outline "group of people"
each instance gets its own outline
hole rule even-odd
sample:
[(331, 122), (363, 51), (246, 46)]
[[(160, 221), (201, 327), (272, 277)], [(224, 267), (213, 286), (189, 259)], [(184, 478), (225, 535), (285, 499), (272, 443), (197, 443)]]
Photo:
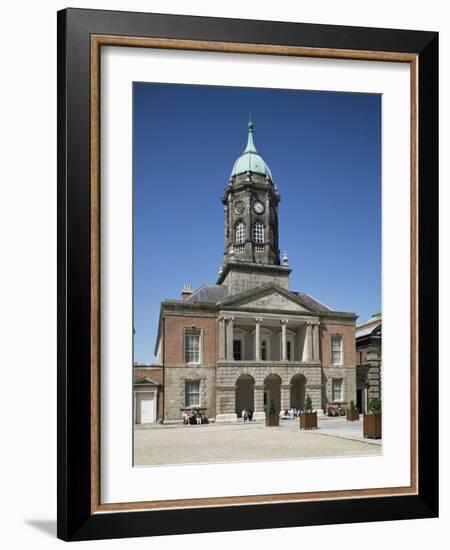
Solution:
[(338, 405), (328, 405), (327, 408), (327, 416), (333, 417), (344, 416), (346, 415), (346, 411), (342, 406)]
[(242, 413), (242, 416), (244, 423), (252, 421), (253, 417), (253, 412), (251, 409), (247, 410), (248, 409), (243, 409), (241, 415)]
[(284, 419), (293, 420), (299, 416), (300, 412), (297, 408), (293, 407), (289, 410), (285, 409), (284, 411), (280, 411), (280, 418)]
[(182, 418), (184, 425), (204, 424), (208, 424), (209, 421), (205, 413), (198, 410), (193, 410), (187, 411), (183, 411)]

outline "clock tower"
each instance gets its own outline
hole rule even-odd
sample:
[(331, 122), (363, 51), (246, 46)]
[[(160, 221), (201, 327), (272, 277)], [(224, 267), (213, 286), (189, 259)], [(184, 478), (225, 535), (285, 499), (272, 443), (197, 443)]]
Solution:
[(287, 289), (290, 270), (287, 265), (287, 255), (283, 259), (283, 265), (280, 265), (280, 255), (278, 237), (278, 208), (281, 198), (273, 181), (271, 172), (267, 164), (257, 151), (254, 143), (253, 126), (251, 120), (248, 125), (248, 133), (247, 146), (234, 164), (229, 181), (222, 198), (225, 222), (224, 227), (225, 239), (224, 262), (221, 268), (218, 283), (227, 286), (230, 293), (233, 294), (259, 286), (268, 282), (276, 282)]

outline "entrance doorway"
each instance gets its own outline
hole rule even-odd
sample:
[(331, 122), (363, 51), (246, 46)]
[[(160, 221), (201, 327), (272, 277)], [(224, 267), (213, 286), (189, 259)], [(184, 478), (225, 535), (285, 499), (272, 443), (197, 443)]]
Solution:
[(302, 375), (299, 374), (294, 376), (291, 381), (291, 407), (295, 408), (299, 410), (303, 410), (305, 403), (305, 394), (306, 378)]
[(358, 410), (362, 413), (367, 413), (367, 387), (357, 388), (357, 406)]
[(152, 423), (156, 421), (156, 407), (155, 394), (152, 392), (136, 392), (136, 424), (147, 424)]
[(264, 381), (264, 406), (265, 412), (269, 412), (271, 408), (272, 400), (277, 414), (280, 412), (281, 402), (281, 379), (278, 375), (270, 374)]
[(245, 408), (248, 411), (254, 411), (254, 379), (249, 375), (241, 375), (238, 379), (236, 383), (236, 413), (238, 418), (242, 418), (242, 412)]

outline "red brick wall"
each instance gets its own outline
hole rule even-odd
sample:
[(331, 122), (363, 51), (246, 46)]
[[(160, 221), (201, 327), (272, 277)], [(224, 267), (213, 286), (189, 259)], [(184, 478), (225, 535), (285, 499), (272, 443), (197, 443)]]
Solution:
[(217, 359), (217, 317), (196, 317), (192, 316), (188, 317), (182, 316), (167, 315), (165, 318), (164, 329), (165, 334), (164, 343), (164, 365), (175, 366), (184, 365), (184, 335), (185, 329), (190, 329), (194, 326), (202, 331), (202, 364), (214, 364)]
[(343, 337), (344, 365), (354, 366), (356, 363), (355, 340), (355, 326), (347, 325), (321, 323), (321, 337), (322, 359), (323, 366), (326, 367), (331, 366), (331, 335), (336, 334), (341, 334)]

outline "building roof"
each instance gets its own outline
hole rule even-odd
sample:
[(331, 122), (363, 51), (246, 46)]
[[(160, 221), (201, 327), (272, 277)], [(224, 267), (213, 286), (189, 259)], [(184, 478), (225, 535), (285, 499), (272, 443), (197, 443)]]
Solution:
[(267, 164), (257, 151), (254, 143), (253, 134), (253, 125), (251, 120), (248, 125), (248, 136), (247, 145), (244, 151), (237, 159), (234, 164), (230, 177), (232, 177), (249, 172), (265, 175), (272, 180), (272, 175), (270, 169)]
[(356, 338), (359, 338), (370, 335), (382, 325), (382, 314), (375, 314), (366, 322), (356, 326), (356, 332), (355, 334)]
[(211, 284), (206, 284), (201, 287), (188, 296), (186, 301), (193, 302), (204, 302), (215, 303), (223, 299), (227, 296), (228, 292), (227, 287), (221, 285)]
[[(189, 302), (218, 303), (228, 297), (228, 290), (226, 286), (214, 284), (204, 284), (203, 286), (196, 290), (190, 295), (189, 295), (185, 301)], [(298, 298), (307, 306), (311, 307), (312, 310), (319, 312), (332, 312), (333, 309), (320, 302), (308, 294), (304, 292), (286, 291), (289, 293)], [(258, 287), (252, 290), (253, 292), (258, 290)]]
[(296, 295), (307, 305), (311, 306), (311, 308), (317, 311), (322, 312), (330, 312), (334, 311), (333, 309), (320, 302), (316, 299), (306, 293), (302, 292), (291, 291), (292, 294)]

